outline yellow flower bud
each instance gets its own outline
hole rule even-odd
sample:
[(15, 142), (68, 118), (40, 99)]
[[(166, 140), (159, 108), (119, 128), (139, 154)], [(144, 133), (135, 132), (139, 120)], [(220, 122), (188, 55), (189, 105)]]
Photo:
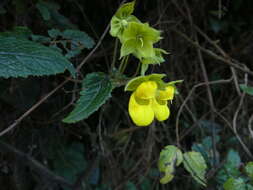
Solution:
[(151, 124), (154, 119), (154, 112), (151, 106), (151, 100), (146, 100), (146, 103), (143, 103), (139, 104), (135, 97), (136, 96), (135, 93), (137, 92), (133, 92), (131, 96), (129, 102), (128, 110), (131, 118), (136, 125), (139, 126), (147, 126)]
[(159, 121), (163, 121), (167, 119), (168, 119), (169, 115), (170, 115), (170, 111), (167, 105), (167, 101), (165, 100), (156, 100), (155, 98), (153, 99), (152, 100), (152, 108), (154, 112), (155, 118)]
[(145, 81), (147, 82), (142, 82), (137, 88), (135, 92), (135, 96), (142, 99), (149, 99), (154, 98), (157, 90), (157, 86), (156, 82), (152, 81)]
[(172, 100), (174, 97), (175, 89), (176, 88), (172, 86), (168, 86), (164, 89), (166, 90), (159, 90), (158, 92), (157, 99), (160, 100)]

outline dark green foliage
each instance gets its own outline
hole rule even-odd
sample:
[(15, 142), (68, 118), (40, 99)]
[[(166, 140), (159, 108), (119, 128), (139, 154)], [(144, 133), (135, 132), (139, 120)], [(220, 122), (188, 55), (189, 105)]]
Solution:
[(113, 88), (112, 84), (108, 76), (103, 73), (92, 73), (87, 75), (84, 79), (82, 83), (82, 89), (83, 89), (80, 93), (80, 97), (76, 104), (74, 109), (63, 121), (63, 122), (70, 123), (74, 123), (83, 119), (85, 119), (91, 114), (97, 110), (102, 104), (104, 104), (107, 99), (111, 96), (111, 92)]
[(49, 48), (28, 40), (12, 37), (0, 37), (0, 45), (1, 43), (0, 52), (0, 77), (8, 78), (11, 77), (26, 77), (31, 75), (36, 76), (51, 75), (64, 72), (66, 69), (70, 71), (73, 76), (75, 75), (75, 70), (71, 63), (60, 54), (57, 52)]

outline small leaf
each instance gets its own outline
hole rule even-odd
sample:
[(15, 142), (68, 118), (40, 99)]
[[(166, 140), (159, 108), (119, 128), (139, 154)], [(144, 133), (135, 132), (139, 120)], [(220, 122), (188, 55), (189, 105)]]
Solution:
[(51, 75), (64, 72), (67, 68), (73, 76), (75, 74), (75, 70), (72, 64), (58, 52), (53, 50), (50, 48), (28, 40), (10, 37), (0, 37), (0, 77), (8, 78), (9, 77), (26, 77), (31, 75), (36, 76)]
[(245, 181), (241, 178), (237, 178), (237, 179), (230, 177), (232, 178), (230, 178), (225, 182), (223, 186), (224, 190), (246, 190), (246, 186)]
[(105, 102), (110, 96), (112, 89), (113, 89), (112, 84), (108, 77), (108, 76), (103, 73), (98, 72), (96, 73), (92, 73), (87, 75), (83, 81), (83, 89), (80, 93), (80, 97), (74, 109), (63, 121), (63, 122), (68, 123), (74, 123), (81, 120), (85, 119), (94, 112), (102, 105), (105, 103)]
[(77, 30), (73, 30), (67, 29), (69, 30), (65, 30), (62, 34), (62, 37), (66, 39), (69, 39), (76, 42), (77, 43), (78, 43), (82, 44), (85, 48), (89, 49), (93, 47), (95, 43), (91, 37), (86, 33), (82, 31)]
[(45, 36), (39, 35), (31, 35), (32, 42), (33, 41), (41, 43), (48, 43), (52, 40), (50, 38)]
[(159, 159), (158, 164), (159, 171), (164, 173), (164, 178), (163, 176), (160, 180), (160, 183), (165, 184), (169, 182), (173, 179), (174, 175), (175, 166), (179, 166), (182, 163), (183, 159), (183, 155), (180, 149), (172, 145), (168, 145), (161, 151)]
[(251, 180), (252, 182), (253, 180), (253, 162), (248, 162), (246, 166), (245, 167), (245, 171), (248, 176)]
[(240, 87), (242, 91), (248, 94), (253, 96), (253, 87), (248, 86), (243, 84), (241, 84)]
[(205, 161), (201, 154), (198, 152), (193, 151), (191, 152), (187, 152), (183, 154), (184, 159), (183, 162), (185, 168), (197, 182), (204, 186), (206, 186), (205, 174), (207, 166)]
[(46, 21), (50, 20), (51, 16), (50, 17), (50, 12), (47, 6), (44, 6), (46, 5), (40, 2), (36, 4), (36, 7), (39, 11), (43, 19)]
[(227, 157), (227, 163), (225, 165), (229, 164), (232, 168), (233, 167), (239, 168), (239, 167), (241, 163), (241, 161), (240, 156), (238, 152), (232, 149), (230, 149), (228, 154)]
[(52, 38), (57, 38), (58, 35), (59, 37), (62, 33), (60, 30), (56, 29), (52, 29), (48, 30), (48, 35)]

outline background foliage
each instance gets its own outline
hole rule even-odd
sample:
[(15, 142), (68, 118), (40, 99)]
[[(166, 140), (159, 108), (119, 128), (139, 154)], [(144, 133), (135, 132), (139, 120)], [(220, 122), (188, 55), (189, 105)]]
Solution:
[[(94, 75), (85, 75), (91, 72), (108, 72), (113, 58), (114, 41), (106, 29), (113, 15), (121, 2), (113, 0), (95, 0), (91, 1), (71, 0), (46, 1), (32, 0), (2, 0), (0, 4), (0, 103), (1, 119), (0, 128), (1, 132), (10, 127), (15, 126), (7, 134), (0, 133), (0, 187), (9, 190), (47, 189), (51, 190), (66, 189), (95, 189), (99, 190), (120, 189), (132, 190), (171, 189), (199, 189), (203, 188), (192, 177), (183, 167), (177, 167), (173, 173), (174, 177), (169, 184), (163, 185), (158, 182), (163, 175), (159, 173), (157, 165), (160, 151), (167, 145), (177, 145), (184, 152), (193, 150), (201, 153), (207, 164), (206, 189), (244, 190), (252, 188), (253, 134), (252, 128), (253, 116), (252, 99), (253, 89), (252, 75), (253, 35), (253, 19), (251, 15), (253, 4), (252, 0), (205, 0), (168, 0), (137, 0), (134, 14), (154, 27), (163, 31), (163, 39), (159, 46), (171, 53), (165, 56), (166, 62), (159, 67), (153, 66), (148, 72), (166, 73), (170, 80), (185, 80), (179, 87), (179, 94), (175, 99), (171, 107), (171, 116), (168, 121), (161, 123), (153, 123), (150, 127), (136, 128), (129, 118), (127, 111), (129, 94), (123, 93), (123, 87), (113, 91), (109, 100), (97, 111), (86, 119), (74, 124), (66, 124), (61, 121), (73, 110), (73, 105), (79, 97), (79, 91), (93, 79)], [(30, 76), (31, 72), (38, 76), (42, 72), (50, 74), (63, 73), (56, 76), (40, 77)], [(137, 65), (135, 59), (131, 59), (133, 66), (126, 71), (133, 75)], [(86, 59), (96, 44), (101, 42), (100, 46)], [(78, 69), (79, 77), (75, 78), (74, 67)], [(65, 70), (72, 72), (71, 81), (64, 82), (71, 74)], [(86, 84), (82, 84), (81, 79), (88, 77)], [(30, 63), (28, 67), (22, 66), (23, 62)], [(108, 97), (104, 97), (100, 101), (101, 105)], [(49, 70), (45, 65), (53, 63)], [(73, 120), (80, 118), (68, 118), (69, 123)], [(22, 76), (28, 78), (8, 78)], [(80, 105), (86, 101), (80, 99)], [(97, 73), (101, 78), (106, 77)]]

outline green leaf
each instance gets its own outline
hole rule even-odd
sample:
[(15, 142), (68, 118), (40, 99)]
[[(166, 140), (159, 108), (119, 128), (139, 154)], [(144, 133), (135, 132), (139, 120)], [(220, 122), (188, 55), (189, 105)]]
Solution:
[(47, 6), (44, 4), (40, 2), (36, 4), (36, 7), (39, 11), (43, 19), (46, 21), (50, 20), (51, 16), (50, 17), (50, 12)]
[(230, 178), (225, 182), (223, 186), (224, 190), (247, 190), (246, 187), (245, 181), (241, 178), (237, 178), (237, 179), (230, 177), (232, 178)]
[(89, 49), (93, 47), (95, 43), (91, 37), (90, 36), (89, 37), (87, 33), (77, 30), (67, 29), (69, 30), (65, 30), (62, 34), (62, 37), (66, 39), (69, 39), (77, 43), (78, 43), (82, 44), (85, 48)]
[(160, 152), (160, 156), (159, 158), (158, 165), (159, 171), (164, 173), (164, 177), (161, 178), (160, 183), (165, 184), (169, 182), (173, 179), (174, 175), (175, 166), (179, 166), (182, 163), (183, 159), (183, 155), (180, 149), (172, 145), (168, 145)]
[(32, 42), (33, 41), (41, 43), (48, 43), (52, 40), (50, 38), (45, 36), (39, 35), (31, 35)]
[(152, 81), (156, 81), (157, 82), (162, 80), (166, 75), (164, 74), (153, 74), (149, 75), (136, 77), (130, 80), (126, 85), (124, 90), (127, 91), (132, 91), (136, 90), (136, 89), (142, 82), (152, 80)]
[(56, 38), (62, 34), (62, 32), (60, 30), (56, 29), (51, 29), (49, 30), (48, 31), (48, 35), (52, 38)]
[(59, 53), (47, 47), (28, 40), (11, 37), (0, 37), (0, 77), (8, 78), (9, 77), (26, 77), (30, 75), (36, 76), (51, 75), (64, 72), (67, 68), (73, 76), (75, 74), (75, 70), (72, 64), (65, 58)]
[[(75, 143), (65, 147), (64, 148), (63, 150), (55, 150), (57, 154), (55, 155), (58, 155), (54, 157), (54, 172), (61, 176), (65, 178), (68, 182), (73, 184), (76, 180), (79, 174), (84, 171), (84, 170), (87, 166), (87, 163), (84, 157), (84, 150), (83, 145), (79, 143)], [(63, 188), (67, 190), (69, 188)]]
[(59, 27), (63, 29), (70, 28), (78, 28), (73, 24), (71, 23), (69, 19), (62, 15), (58, 12), (60, 8), (60, 7), (57, 3), (48, 1), (39, 1), (36, 5), (36, 6), (43, 18), (49, 26), (50, 24), (52, 28), (53, 27)]
[(248, 176), (251, 180), (252, 182), (253, 180), (253, 162), (248, 162), (246, 166), (245, 167), (245, 171)]
[(240, 87), (242, 91), (250, 95), (253, 95), (253, 87), (248, 86), (243, 84), (241, 84)]
[(80, 97), (74, 109), (63, 121), (63, 122), (68, 123), (74, 123), (81, 120), (85, 119), (91, 114), (96, 111), (99, 107), (105, 103), (105, 102), (110, 96), (112, 89), (113, 89), (112, 84), (108, 76), (103, 73), (98, 72), (96, 73), (92, 73), (87, 75), (83, 81), (83, 89), (80, 93)]
[(28, 28), (23, 26), (18, 26), (14, 27), (11, 31), (2, 32), (1, 31), (0, 36), (7, 37), (11, 37), (22, 38), (27, 39), (32, 35), (32, 31)]
[(126, 18), (132, 14), (134, 10), (135, 2), (136, 1), (131, 1), (133, 2), (126, 3), (121, 6), (117, 11), (115, 14), (117, 17), (122, 18)]
[(183, 159), (184, 157), (183, 163), (185, 168), (197, 182), (204, 186), (206, 186), (205, 174), (207, 167), (206, 163), (204, 159), (200, 153), (198, 152), (193, 151), (191, 152), (187, 152), (183, 154)]
[(227, 161), (225, 165), (225, 166), (229, 164), (232, 168), (233, 167), (239, 168), (239, 167), (241, 163), (241, 161), (240, 156), (238, 152), (232, 149), (230, 149), (228, 154), (227, 157)]

